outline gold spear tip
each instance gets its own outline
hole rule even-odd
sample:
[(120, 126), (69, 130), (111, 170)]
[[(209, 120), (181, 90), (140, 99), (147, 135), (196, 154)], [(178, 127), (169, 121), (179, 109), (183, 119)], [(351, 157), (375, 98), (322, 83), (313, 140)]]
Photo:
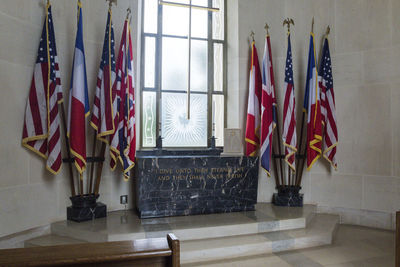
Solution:
[(254, 39), (255, 34), (253, 30), (252, 30), (250, 34), (250, 38), (251, 36), (253, 43), (255, 41), (255, 37)]
[(268, 24), (269, 23), (266, 23), (264, 28), (266, 29), (267, 35), (269, 35), (269, 28), (270, 28)]

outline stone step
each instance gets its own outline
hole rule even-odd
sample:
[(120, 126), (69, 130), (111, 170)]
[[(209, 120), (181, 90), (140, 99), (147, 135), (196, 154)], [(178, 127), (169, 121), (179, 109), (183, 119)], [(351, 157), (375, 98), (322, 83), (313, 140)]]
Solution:
[(25, 241), (24, 246), (25, 247), (50, 246), (61, 245), (77, 244), (79, 243), (83, 243), (87, 242), (82, 240), (51, 234), (50, 235), (46, 235), (31, 239)]
[(259, 255), (291, 250), (306, 248), (331, 244), (334, 233), (339, 220), (339, 216), (324, 214), (317, 214), (311, 222), (306, 228), (302, 229), (273, 232), (218, 238), (203, 240), (182, 241), (181, 246), (181, 263), (186, 264), (203, 263), (209, 261), (213, 261), (225, 259)]
[(234, 236), (239, 235), (246, 235), (304, 228), (313, 219), (316, 209), (316, 205), (305, 205), (301, 208), (291, 207), (276, 207), (268, 203), (260, 203), (256, 205), (256, 211), (215, 214), (187, 216), (146, 219), (139, 219), (133, 211), (126, 212), (122, 211), (110, 212), (106, 218), (97, 219), (93, 221), (78, 223), (67, 221), (56, 222), (51, 225), (51, 233), (61, 236), (65, 236), (90, 242), (102, 242), (128, 240), (148, 238), (164, 237), (169, 233), (173, 233), (182, 241)]

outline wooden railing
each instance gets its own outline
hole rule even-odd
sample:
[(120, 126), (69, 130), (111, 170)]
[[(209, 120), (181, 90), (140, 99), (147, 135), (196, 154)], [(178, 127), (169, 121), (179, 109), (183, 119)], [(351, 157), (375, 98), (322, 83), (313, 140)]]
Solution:
[(97, 266), (103, 267), (114, 266), (159, 266), (180, 267), (180, 247), (179, 240), (172, 234), (168, 234), (166, 238), (156, 238), (128, 241), (123, 241), (99, 243), (86, 243), (70, 245), (39, 247), (12, 249), (0, 250), (0, 266), (11, 266), (15, 267), (24, 266)]
[(396, 260), (395, 258), (396, 264), (395, 266), (398, 267), (400, 266), (400, 211), (397, 211), (396, 214), (396, 243), (395, 254)]

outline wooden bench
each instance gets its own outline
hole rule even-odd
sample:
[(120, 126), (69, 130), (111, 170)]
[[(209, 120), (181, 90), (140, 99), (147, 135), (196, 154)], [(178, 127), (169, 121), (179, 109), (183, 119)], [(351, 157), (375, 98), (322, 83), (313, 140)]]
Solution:
[(70, 245), (10, 249), (0, 250), (0, 266), (11, 266), (15, 267), (24, 266), (101, 266), (159, 266), (180, 267), (180, 247), (179, 240), (172, 234), (168, 234), (166, 238), (154, 238), (130, 241), (123, 241), (99, 243), (86, 243)]
[(397, 211), (396, 214), (396, 236), (395, 253), (395, 257), (396, 265), (394, 266), (399, 267), (400, 265), (400, 211)]

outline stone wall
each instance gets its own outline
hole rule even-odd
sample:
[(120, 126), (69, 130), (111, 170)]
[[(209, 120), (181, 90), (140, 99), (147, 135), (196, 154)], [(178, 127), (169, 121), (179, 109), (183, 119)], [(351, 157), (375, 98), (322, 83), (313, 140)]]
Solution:
[[(39, 157), (21, 146), (21, 139), (25, 107), (29, 90), (41, 32), (44, 18), (44, 1), (38, 0), (1, 0), (0, 5), (0, 38), (2, 46), (0, 50), (0, 91), (2, 95), (0, 99), (0, 154), (0, 237), (5, 235), (48, 224), (54, 221), (66, 219), (66, 206), (70, 204), (69, 195), (68, 167), (64, 165), (61, 173), (56, 176), (51, 175), (45, 169), (43, 160)], [(90, 98), (92, 104), (102, 47), (107, 15), (107, 5), (104, 1), (94, 0), (83, 0), (84, 39)], [(53, 16), (65, 99), (68, 99), (68, 93), (70, 86), (70, 77), (75, 40), (76, 28), (76, 1), (64, 0), (52, 0)], [(120, 171), (112, 173), (108, 166), (108, 154), (103, 170), (103, 178), (100, 190), (100, 200), (108, 205), (108, 210), (123, 209), (119, 202), (119, 196), (123, 194), (129, 194), (132, 201), (131, 188), (131, 182), (124, 182)], [(113, 19), (115, 32), (116, 50), (118, 50), (122, 29), (128, 6), (133, 9), (133, 19), (132, 23), (134, 44), (134, 51), (137, 51), (137, 19), (138, 1), (119, 0), (117, 7), (113, 7)], [(88, 132), (88, 154), (91, 150), (92, 132), (91, 128)]]
[[(239, 127), (244, 129), (247, 104), (248, 77), (250, 44), (249, 35), (252, 29), (256, 34), (256, 43), (260, 60), (263, 53), (265, 32), (264, 25), (269, 22), (277, 93), (280, 103), (279, 108), (282, 113), (284, 93), (283, 83), (286, 52), (286, 29), (282, 27), (283, 18), (290, 17), (294, 19), (295, 25), (292, 29), (292, 43), (298, 125), (300, 124), (307, 63), (309, 38), (312, 16), (316, 17), (314, 27), (317, 55), (322, 47), (322, 38), (327, 26), (331, 25), (331, 32), (329, 36), (333, 67), (339, 137), (338, 160), (338, 171), (331, 170), (325, 160), (320, 160), (310, 172), (304, 171), (303, 190), (305, 197), (305, 202), (318, 204), (323, 212), (336, 212), (342, 214), (342, 222), (353, 223), (385, 228), (392, 228), (392, 214), (400, 208), (400, 170), (399, 166), (400, 152), (400, 107), (400, 38), (399, 21), (396, 17), (400, 10), (400, 2), (396, 0), (284, 0), (256, 0), (248, 1), (228, 0), (228, 35), (233, 37), (228, 42), (237, 40), (238, 44), (228, 43), (229, 50), (228, 61), (228, 111), (239, 105), (238, 114), (228, 115), (228, 127)], [(261, 173), (259, 184), (259, 202), (270, 202), (275, 183), (273, 179), (267, 179), (265, 173)]]
[[(271, 28), (272, 49), (278, 99), (283, 102), (283, 71), (286, 51), (285, 30), (282, 26), (283, 18), (292, 17), (296, 23), (292, 32), (292, 45), (294, 61), (295, 89), (297, 93), (298, 118), (300, 118), (304, 87), (311, 17), (315, 16), (316, 45), (319, 53), (323, 33), (327, 25), (331, 25), (330, 44), (332, 53), (339, 133), (338, 172), (331, 171), (323, 159), (309, 172), (305, 172), (303, 185), (306, 203), (317, 203), (322, 211), (342, 213), (342, 222), (363, 224), (385, 228), (392, 227), (392, 213), (400, 207), (400, 168), (398, 164), (400, 157), (400, 74), (400, 21), (394, 17), (400, 12), (400, 2), (396, 0), (253, 0), (247, 1), (227, 0), (228, 38), (228, 127), (244, 129), (247, 101), (249, 58), (249, 32), (254, 29), (260, 60), (263, 53), (264, 39), (264, 26), (267, 21)], [(54, 221), (65, 219), (65, 207), (70, 204), (67, 168), (64, 166), (62, 173), (54, 178), (45, 171), (43, 160), (21, 146), (21, 133), (26, 102), (43, 21), (43, 0), (1, 0), (0, 5), (0, 38), (2, 46), (0, 50), (0, 107), (0, 237), (13, 233), (48, 224)], [(102, 0), (83, 0), (85, 49), (88, 71), (90, 98), (92, 102), (104, 34), (107, 6)], [(76, 26), (76, 1), (52, 0), (61, 73), (65, 97), (68, 93)], [(109, 210), (120, 209), (119, 196), (127, 193), (132, 201), (131, 183), (124, 183), (120, 172), (110, 173), (107, 157), (104, 169), (100, 200), (108, 205)], [(134, 50), (138, 51), (137, 33), (140, 28), (138, 16), (141, 1), (120, 0), (113, 12), (117, 49), (127, 6), (133, 9), (133, 28)], [(262, 173), (259, 183), (259, 202), (270, 202), (275, 182)], [(88, 137), (88, 149), (91, 144)]]

